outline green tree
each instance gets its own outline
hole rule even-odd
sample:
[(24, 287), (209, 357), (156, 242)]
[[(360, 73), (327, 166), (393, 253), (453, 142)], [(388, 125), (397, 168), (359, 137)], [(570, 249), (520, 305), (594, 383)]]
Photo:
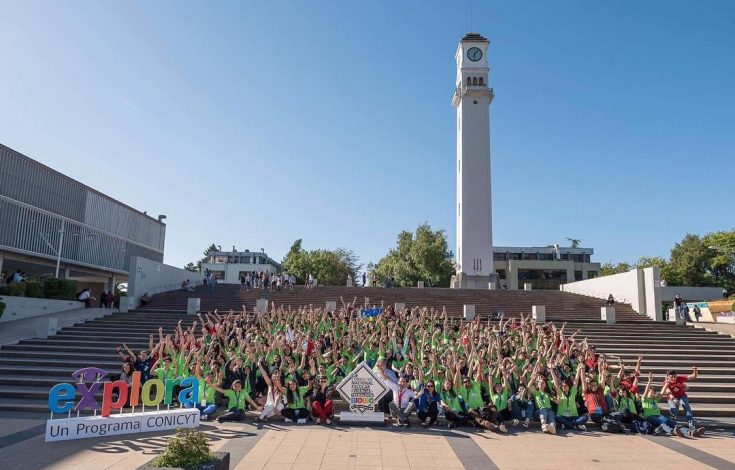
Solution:
[(453, 253), (449, 250), (445, 230), (432, 230), (428, 223), (421, 223), (414, 233), (405, 230), (398, 233), (396, 246), (390, 250), (376, 265), (370, 265), (370, 276), (375, 275), (381, 283), (393, 276), (398, 286), (416, 286), (418, 281), (430, 281), (434, 286), (448, 287), (454, 270), (453, 259)]
[(351, 250), (340, 248), (333, 250), (318, 249), (307, 251), (302, 248), (302, 239), (298, 239), (293, 244), (281, 263), (285, 271), (296, 276), (299, 283), (303, 283), (309, 274), (313, 275), (321, 285), (344, 285), (349, 274), (356, 280), (358, 272), (362, 267), (356, 254)]
[(629, 263), (625, 262), (614, 264), (609, 261), (601, 265), (600, 275), (603, 276), (622, 273), (630, 271), (633, 267)]
[(195, 262), (190, 262), (185, 265), (184, 269), (188, 271), (199, 273), (201, 272), (201, 267), (203, 263), (209, 263), (209, 256), (213, 253), (218, 251), (218, 247), (213, 243), (208, 247), (203, 252), (204, 257), (194, 263)]
[(664, 277), (669, 285), (692, 286), (703, 286), (712, 285), (713, 281), (709, 266), (709, 260), (714, 254), (714, 250), (709, 249), (702, 238), (697, 235), (687, 234), (683, 239), (672, 248), (669, 261), (668, 277)]

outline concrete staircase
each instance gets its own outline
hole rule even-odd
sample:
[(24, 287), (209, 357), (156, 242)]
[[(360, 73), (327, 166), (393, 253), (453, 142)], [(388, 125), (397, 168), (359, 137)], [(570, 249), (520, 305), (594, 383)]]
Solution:
[[(462, 315), (464, 304), (474, 304), (478, 315), (485, 316), (497, 312), (504, 312), (506, 317), (530, 314), (532, 305), (545, 305), (547, 319), (568, 321), (599, 320), (600, 308), (605, 304), (602, 300), (580, 295), (557, 291), (488, 290), (432, 288), (419, 289), (415, 288), (352, 288), (328, 286), (319, 286), (313, 289), (306, 289), (302, 286), (297, 286), (293, 291), (283, 290), (279, 293), (268, 293), (268, 300), (278, 306), (295, 307), (311, 305), (324, 308), (326, 301), (334, 300), (340, 306), (340, 296), (347, 302), (356, 298), (361, 305), (366, 297), (375, 305), (391, 305), (399, 301), (409, 306), (424, 306), (440, 309), (445, 306), (449, 314)], [(227, 311), (231, 309), (238, 311), (244, 306), (251, 311), (258, 299), (264, 296), (261, 288), (246, 293), (237, 285), (222, 284), (215, 287), (213, 295), (206, 288), (199, 286), (194, 292), (172, 291), (154, 295), (149, 304), (141, 308), (142, 311), (185, 311), (189, 297), (201, 298), (201, 311)], [(648, 318), (633, 311), (629, 304), (616, 304), (617, 317), (621, 321), (645, 320)]]
[[(532, 292), (513, 292), (522, 304), (502, 303), (507, 316), (530, 311), (526, 306), (538, 300), (558, 299), (560, 307), (552, 310), (547, 302), (547, 314), (555, 321), (568, 321), (567, 331), (582, 330), (582, 335), (601, 352), (623, 358), (628, 366), (634, 365), (638, 352), (644, 353), (643, 374), (653, 371), (657, 386), (661, 384), (666, 370), (672, 367), (686, 374), (694, 364), (700, 368), (700, 379), (691, 383), (689, 393), (695, 416), (735, 420), (735, 338), (704, 330), (642, 320), (634, 312), (625, 316), (638, 319), (614, 325), (607, 325), (592, 318), (600, 305), (581, 304), (574, 310), (572, 299), (554, 292), (542, 292), (535, 298)], [(149, 334), (157, 334), (158, 326), (163, 326), (165, 333), (171, 333), (180, 318), (189, 323), (193, 318), (181, 312), (163, 312), (144, 309), (127, 313), (116, 313), (63, 329), (49, 339), (33, 339), (3, 346), (0, 350), (0, 411), (47, 412), (47, 395), (50, 388), (57, 383), (73, 381), (71, 373), (83, 367), (98, 366), (115, 375), (119, 373), (121, 362), (114, 350), (124, 341), (134, 350), (147, 349)], [(506, 292), (462, 291), (456, 297), (463, 300), (474, 299), (475, 304), (485, 305), (486, 312), (501, 302), (509, 302)], [(352, 289), (324, 288), (344, 296), (353, 296), (353, 292), (370, 293), (374, 299), (382, 294), (386, 301), (406, 301), (398, 296), (400, 289)], [(318, 296), (307, 290), (278, 295), (284, 298), (289, 294), (293, 305), (321, 302), (325, 295)], [(430, 298), (429, 306), (441, 300), (429, 294), (440, 289), (412, 290)], [(565, 316), (567, 311), (573, 311), (574, 315)], [(215, 298), (208, 301), (214, 306)], [(532, 300), (521, 298), (528, 295)]]

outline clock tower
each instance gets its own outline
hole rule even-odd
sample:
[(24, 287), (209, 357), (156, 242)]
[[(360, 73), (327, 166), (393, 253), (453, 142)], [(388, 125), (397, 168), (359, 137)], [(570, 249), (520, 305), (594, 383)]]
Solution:
[(467, 33), (460, 42), (455, 55), (457, 70), (455, 89), (452, 104), (457, 110), (457, 159), (455, 172), (457, 176), (456, 235), (456, 273), (452, 280), (452, 288), (488, 288), (488, 282), (498, 282), (493, 269), (492, 238), (492, 221), (490, 163), (489, 108), (494, 96), (493, 91), (488, 85), (489, 68), (487, 55), (489, 43), (488, 39), (477, 33)]

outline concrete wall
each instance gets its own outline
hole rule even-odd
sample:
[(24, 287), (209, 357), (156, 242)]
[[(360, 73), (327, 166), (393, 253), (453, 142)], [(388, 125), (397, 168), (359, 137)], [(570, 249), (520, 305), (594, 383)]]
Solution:
[(560, 286), (560, 290), (567, 292), (605, 299), (612, 294), (617, 301), (631, 304), (632, 308), (637, 312), (643, 314), (647, 314), (646, 297), (643, 270), (635, 269), (625, 273), (599, 277), (591, 279), (570, 283)]
[(657, 321), (662, 321), (663, 317), (660, 287), (660, 270), (657, 266), (643, 269), (643, 278), (646, 289), (646, 312), (649, 317), (650, 318)]
[(131, 257), (128, 285), (128, 296), (121, 299), (122, 300), (128, 299), (130, 309), (139, 306), (141, 297), (146, 293), (150, 295), (161, 292), (180, 289), (182, 282), (188, 279), (195, 285), (201, 283), (201, 275), (175, 267), (141, 257)]
[(665, 302), (673, 302), (674, 296), (678, 293), (684, 301), (693, 302), (721, 299), (722, 297), (722, 289), (718, 287), (700, 287), (678, 286), (667, 286), (665, 287), (659, 287), (661, 300)]
[(721, 298), (721, 289), (716, 287), (660, 286), (660, 272), (658, 267), (635, 269), (625, 273), (607, 276), (565, 284), (559, 290), (604, 299), (611, 293), (617, 301), (629, 303), (636, 312), (646, 315), (650, 318), (659, 321), (663, 320), (662, 309), (662, 302), (672, 302), (676, 293), (680, 294), (683, 300), (691, 302), (697, 302)]
[(84, 307), (84, 302), (60, 300), (43, 299), (9, 296), (0, 296), (0, 300), (6, 304), (6, 308), (4, 313), (0, 319), (0, 323), (5, 323), (10, 321), (23, 319), (60, 312), (82, 308)]

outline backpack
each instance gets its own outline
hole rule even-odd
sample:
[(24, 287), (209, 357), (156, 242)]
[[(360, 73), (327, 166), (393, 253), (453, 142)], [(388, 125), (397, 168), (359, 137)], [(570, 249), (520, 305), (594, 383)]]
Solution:
[(619, 421), (612, 417), (608, 416), (604, 416), (602, 419), (601, 425), (606, 426), (607, 429), (604, 429), (605, 432), (612, 433), (621, 433), (622, 429)]
[(654, 430), (653, 426), (650, 422), (641, 420), (633, 420), (632, 427), (634, 431), (640, 434), (653, 434)]

